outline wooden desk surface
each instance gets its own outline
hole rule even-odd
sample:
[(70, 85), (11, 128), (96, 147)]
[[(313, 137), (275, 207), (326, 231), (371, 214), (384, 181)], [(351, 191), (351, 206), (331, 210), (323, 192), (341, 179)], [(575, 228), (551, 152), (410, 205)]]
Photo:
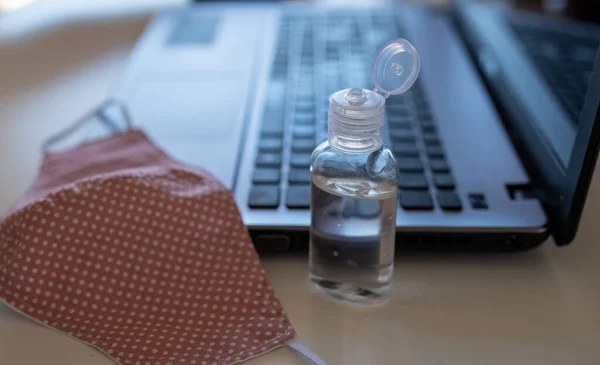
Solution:
[[(600, 182), (596, 176), (580, 227), (578, 238), (570, 247), (559, 249), (551, 242), (532, 252), (512, 255), (480, 255), (402, 254), (397, 258), (393, 298), (389, 304), (377, 310), (358, 310), (338, 305), (310, 292), (306, 282), (307, 258), (298, 254), (263, 257), (264, 266), (275, 289), (298, 332), (300, 341), (322, 356), (328, 364), (545, 364), (600, 364), (600, 243), (598, 239), (597, 217), (600, 212)], [(123, 70), (128, 53), (147, 21), (149, 7), (116, 16), (106, 16), (101, 12), (73, 17), (62, 15), (24, 27), (0, 17), (0, 207), (1, 211), (19, 197), (35, 177), (41, 156), (39, 148), (41, 141), (105, 98)], [(58, 333), (38, 325), (16, 313), (0, 304), (0, 364), (69, 364), (108, 365), (112, 362), (99, 352)], [(287, 349), (281, 349), (253, 360), (247, 364), (303, 364), (307, 363)]]

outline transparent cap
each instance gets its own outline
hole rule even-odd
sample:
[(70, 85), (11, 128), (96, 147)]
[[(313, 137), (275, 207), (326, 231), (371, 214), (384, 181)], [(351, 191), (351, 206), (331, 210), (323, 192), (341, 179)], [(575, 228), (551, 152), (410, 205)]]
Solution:
[(382, 134), (385, 112), (385, 99), (390, 95), (397, 95), (405, 92), (413, 85), (417, 78), (420, 66), (419, 56), (415, 48), (406, 39), (397, 39), (385, 44), (378, 52), (373, 62), (371, 75), (374, 86), (374, 90), (355, 88), (340, 90), (332, 94), (329, 99), (328, 130), (328, 138), (331, 146), (346, 151), (366, 151), (374, 149), (381, 145), (383, 140)]
[(373, 62), (371, 72), (371, 77), (376, 91), (382, 94), (386, 97), (390, 95), (397, 95), (406, 92), (414, 83), (418, 76), (420, 68), (420, 59), (417, 51), (407, 39), (399, 38), (387, 43), (380, 48)]

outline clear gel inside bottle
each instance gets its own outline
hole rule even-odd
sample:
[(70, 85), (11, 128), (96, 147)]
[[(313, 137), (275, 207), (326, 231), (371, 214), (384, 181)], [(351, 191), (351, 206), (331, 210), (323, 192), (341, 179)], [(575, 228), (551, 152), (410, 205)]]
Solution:
[(397, 39), (383, 46), (373, 63), (372, 76), (376, 91), (357, 88), (341, 90), (332, 94), (329, 99), (328, 140), (316, 148), (312, 156), (311, 218), (309, 272), (311, 282), (333, 298), (358, 304), (370, 305), (383, 303), (388, 299), (393, 275), (397, 201), (398, 171), (392, 153), (383, 143), (385, 99), (388, 95), (401, 93), (409, 89), (416, 79), (419, 69), (419, 60), (415, 49), (405, 39)]

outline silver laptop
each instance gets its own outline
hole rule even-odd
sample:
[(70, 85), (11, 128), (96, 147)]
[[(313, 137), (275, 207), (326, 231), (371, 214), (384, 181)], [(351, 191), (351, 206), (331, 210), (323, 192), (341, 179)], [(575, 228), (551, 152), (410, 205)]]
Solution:
[[(278, 251), (306, 247), (309, 226), (310, 154), (315, 146), (326, 139), (328, 95), (339, 89), (353, 87), (372, 87), (368, 75), (373, 55), (380, 45), (398, 36), (408, 39), (419, 51), (422, 63), (419, 79), (408, 93), (388, 99), (385, 143), (395, 152), (401, 176), (397, 222), (399, 248), (423, 250), (502, 251), (524, 250), (540, 244), (554, 231), (553, 203), (544, 200), (544, 191), (523, 157), (515, 138), (501, 118), (502, 108), (471, 55), (471, 41), (457, 30), (450, 15), (421, 6), (387, 6), (329, 7), (306, 4), (251, 3), (215, 4), (208, 3), (160, 13), (149, 25), (133, 53), (125, 75), (115, 94), (127, 104), (134, 121), (174, 158), (207, 169), (232, 189), (244, 220), (259, 251)], [(544, 94), (529, 90), (524, 104), (545, 105), (545, 113), (535, 116), (559, 124), (575, 116), (550, 97), (551, 93), (523, 50), (517, 76), (523, 87), (544, 90)], [(578, 137), (575, 122), (542, 138), (549, 141), (559, 138), (557, 157), (563, 165), (568, 163), (571, 146)], [(466, 5), (457, 18), (467, 23), (470, 11)], [(524, 122), (511, 115), (513, 123), (535, 124), (531, 118)], [(563, 244), (572, 240), (572, 235), (560, 238)], [(584, 196), (590, 179), (583, 179)], [(504, 31), (498, 26), (487, 33)], [(573, 213), (579, 217), (581, 206)]]

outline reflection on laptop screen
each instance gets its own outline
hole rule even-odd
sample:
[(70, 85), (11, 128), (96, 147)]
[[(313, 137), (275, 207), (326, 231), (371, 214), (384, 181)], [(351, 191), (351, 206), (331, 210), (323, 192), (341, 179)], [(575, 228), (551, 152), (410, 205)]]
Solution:
[[(553, 104), (550, 109), (538, 110), (541, 115), (536, 122), (540, 134), (545, 136), (546, 140), (552, 147), (563, 167), (568, 166), (577, 131), (577, 125), (579, 121), (587, 90), (590, 84), (596, 53), (600, 45), (600, 26), (589, 23), (560, 21), (547, 16), (521, 16), (510, 12), (507, 17), (510, 28), (518, 41), (527, 58), (532, 64), (537, 74), (550, 93), (530, 96), (533, 98), (550, 99)], [(543, 115), (544, 111), (549, 114)]]

